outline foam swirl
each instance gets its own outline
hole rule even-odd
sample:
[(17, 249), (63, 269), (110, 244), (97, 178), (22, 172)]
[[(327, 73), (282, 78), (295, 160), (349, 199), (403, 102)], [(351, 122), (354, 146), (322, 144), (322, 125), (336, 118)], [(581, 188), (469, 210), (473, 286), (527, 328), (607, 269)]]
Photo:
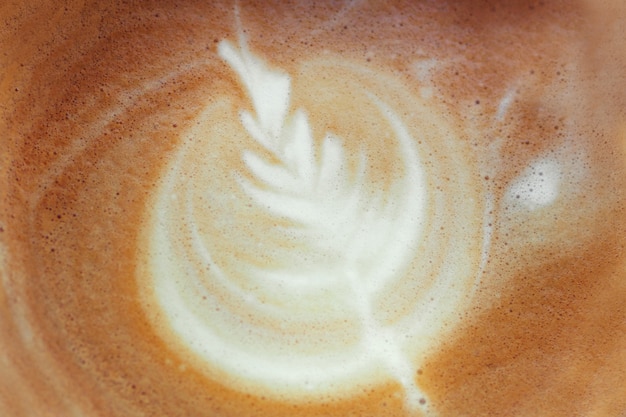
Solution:
[[(490, 246), (486, 216), (489, 202), (470, 180), (471, 158), (461, 154), (453, 128), (422, 101), (402, 94), (399, 82), (386, 79), (365, 69), (333, 63), (339, 81), (354, 78), (347, 91), (363, 100), (359, 121), (374, 120), (370, 134), (350, 142), (343, 133), (327, 130), (319, 142), (305, 108), (292, 108), (292, 79), (279, 69), (273, 69), (251, 53), (242, 39), (238, 48), (226, 40), (219, 43), (219, 54), (239, 78), (252, 104), (252, 111), (238, 110), (227, 97), (209, 104), (164, 175), (148, 214), (151, 221), (143, 234), (148, 250), (142, 273), (146, 290), (146, 308), (166, 339), (182, 351), (192, 351), (199, 368), (234, 388), (295, 401), (351, 395), (382, 384), (398, 384), (404, 392), (407, 408), (427, 408), (427, 399), (417, 383), (421, 359), (437, 342), (436, 336), (450, 330), (466, 309)], [(450, 164), (457, 172), (441, 172), (435, 152), (463, 162)], [(418, 106), (410, 125), (392, 105)], [(450, 203), (460, 196), (466, 204), (461, 208)], [(426, 150), (432, 160), (425, 162), (422, 151)], [(376, 158), (390, 161), (376, 167)], [(382, 148), (387, 155), (382, 156), (373, 150)]]

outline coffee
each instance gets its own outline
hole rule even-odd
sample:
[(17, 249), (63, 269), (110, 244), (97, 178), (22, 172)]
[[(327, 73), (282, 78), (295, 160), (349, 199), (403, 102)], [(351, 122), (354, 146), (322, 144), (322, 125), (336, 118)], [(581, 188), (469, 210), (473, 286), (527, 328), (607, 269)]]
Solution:
[(327, 5), (190, 2), (180, 7), (162, 4), (67, 7), (61, 11), (51, 5), (5, 10), (3, 105), (2, 193), (0, 209), (2, 279), (0, 337), (4, 373), (0, 377), (0, 412), (9, 415), (195, 415), (343, 416), (348, 415), (616, 415), (626, 410), (622, 396), (626, 367), (620, 351), (624, 338), (624, 210), (626, 183), (623, 116), (618, 43), (604, 42), (596, 20), (614, 21), (585, 4), (443, 2)]

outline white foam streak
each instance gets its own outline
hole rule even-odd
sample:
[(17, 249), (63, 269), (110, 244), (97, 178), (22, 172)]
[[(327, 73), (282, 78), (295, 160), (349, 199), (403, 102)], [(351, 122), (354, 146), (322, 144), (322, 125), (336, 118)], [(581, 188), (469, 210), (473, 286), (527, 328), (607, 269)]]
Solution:
[(315, 160), (315, 153), (313, 147), (313, 140), (311, 131), (306, 114), (301, 110), (297, 110), (292, 118), (291, 122), (286, 127), (284, 134), (284, 138), (292, 138), (292, 140), (288, 141), (285, 147), (285, 159), (290, 166), (292, 170), (296, 171), (297, 175), (310, 185), (313, 180), (316, 173)]
[(380, 282), (370, 290), (374, 292), (384, 283), (405, 266), (414, 255), (415, 245), (421, 235), (427, 201), (427, 193), (423, 171), (418, 155), (415, 142), (398, 116), (384, 103), (370, 95), (384, 116), (389, 122), (398, 140), (401, 154), (404, 160), (405, 176), (395, 195), (395, 199), (389, 201), (385, 211), (388, 215), (378, 215), (377, 224), (372, 224), (372, 228), (376, 233), (370, 233), (379, 243), (382, 239), (383, 244), (371, 242), (370, 247), (375, 249), (369, 251), (371, 255), (378, 252), (376, 258), (379, 262), (377, 266), (369, 270), (369, 274), (377, 279), (368, 279), (367, 282)]
[[(275, 164), (268, 162), (257, 154), (247, 151), (243, 155), (243, 159), (250, 170), (261, 182), (267, 183), (271, 183), (275, 189), (281, 190), (282, 193), (297, 193), (300, 189), (302, 181), (299, 177), (293, 175), (285, 166)], [(245, 185), (241, 184), (247, 189), (255, 188), (246, 180)]]
[(532, 211), (552, 204), (557, 198), (559, 194), (563, 175), (562, 169), (559, 163), (556, 159), (546, 156), (535, 160), (524, 170), (520, 176), (513, 181), (506, 193), (506, 198), (509, 203), (515, 206), (521, 206), (528, 210)]
[(515, 89), (510, 89), (502, 98), (499, 103), (497, 108), (496, 117), (495, 117), (497, 121), (503, 121), (505, 116), (507, 113), (510, 107), (513, 103), (516, 93)]
[(287, 113), (289, 105), (290, 79), (288, 75), (277, 71), (272, 71), (268, 69), (264, 62), (252, 55), (242, 41), (242, 50), (241, 54), (227, 41), (221, 41), (218, 47), (218, 53), (239, 75), (251, 99), (261, 127), (271, 138), (278, 138), (284, 124), (284, 119)]
[(343, 188), (346, 184), (333, 184), (332, 179), (339, 178), (346, 178), (344, 150), (339, 139), (328, 133), (321, 145), (321, 162), (318, 177), (318, 187), (321, 187), (320, 192), (324, 194), (331, 192), (334, 186), (337, 191)]

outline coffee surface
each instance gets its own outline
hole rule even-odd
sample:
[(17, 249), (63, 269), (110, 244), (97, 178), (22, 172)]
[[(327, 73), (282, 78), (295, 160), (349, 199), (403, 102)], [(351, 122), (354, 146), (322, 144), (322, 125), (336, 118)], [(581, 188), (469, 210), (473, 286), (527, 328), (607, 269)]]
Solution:
[(596, 10), (585, 3), (539, 2), (482, 3), (469, 1), (314, 4), (187, 2), (176, 7), (161, 1), (142, 4), (3, 6), (1, 102), (0, 197), (0, 361), (0, 415), (204, 415), (243, 416), (618, 415), (625, 412), (626, 364), (621, 348), (626, 340), (625, 125), (619, 32), (620, 8)]

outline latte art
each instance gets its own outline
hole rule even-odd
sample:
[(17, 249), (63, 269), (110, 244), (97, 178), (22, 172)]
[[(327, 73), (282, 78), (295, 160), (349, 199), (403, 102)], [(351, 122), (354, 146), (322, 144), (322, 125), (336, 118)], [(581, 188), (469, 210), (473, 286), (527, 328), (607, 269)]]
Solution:
[(451, 1), (323, 2), (116, 2), (66, 1), (63, 8), (46, 0), (0, 5), (0, 211), (0, 416), (158, 416), (291, 417), (620, 416), (626, 411), (626, 309), (626, 101), (624, 77), (623, 5), (588, 1), (498, 2)]
[[(357, 100), (359, 108), (337, 116), (365, 137), (312, 126), (305, 108), (292, 109), (293, 79), (279, 69), (273, 69), (249, 51), (244, 41), (237, 47), (225, 40), (219, 44), (219, 55), (237, 75), (251, 102), (252, 111), (235, 109), (227, 96), (208, 106), (167, 169), (150, 210), (151, 223), (144, 233), (148, 251), (143, 280), (148, 294), (153, 291), (157, 302), (147, 301), (155, 321), (167, 321), (173, 334), (163, 336), (195, 353), (209, 376), (218, 375), (235, 388), (297, 401), (343, 396), (392, 381), (402, 386), (408, 408), (424, 407), (428, 401), (415, 380), (422, 358), (434, 346), (437, 335), (451, 330), (471, 299), (489, 247), (488, 197), (470, 185), (471, 158), (460, 154), (456, 132), (420, 98), (404, 97), (400, 83), (362, 67), (330, 60), (303, 63), (304, 78), (313, 88), (321, 66), (344, 91), (323, 90), (331, 102), (323, 105), (332, 110), (333, 101)], [(442, 182), (442, 167), (431, 159), (428, 169), (418, 148), (431, 149), (433, 141), (458, 162), (453, 183), (438, 191), (433, 185)], [(384, 100), (410, 104), (413, 115), (410, 128)], [(466, 204), (461, 210), (450, 207), (447, 192), (463, 194)], [(380, 151), (385, 152), (388, 166), (376, 167)], [(320, 141), (313, 134), (326, 131)]]

